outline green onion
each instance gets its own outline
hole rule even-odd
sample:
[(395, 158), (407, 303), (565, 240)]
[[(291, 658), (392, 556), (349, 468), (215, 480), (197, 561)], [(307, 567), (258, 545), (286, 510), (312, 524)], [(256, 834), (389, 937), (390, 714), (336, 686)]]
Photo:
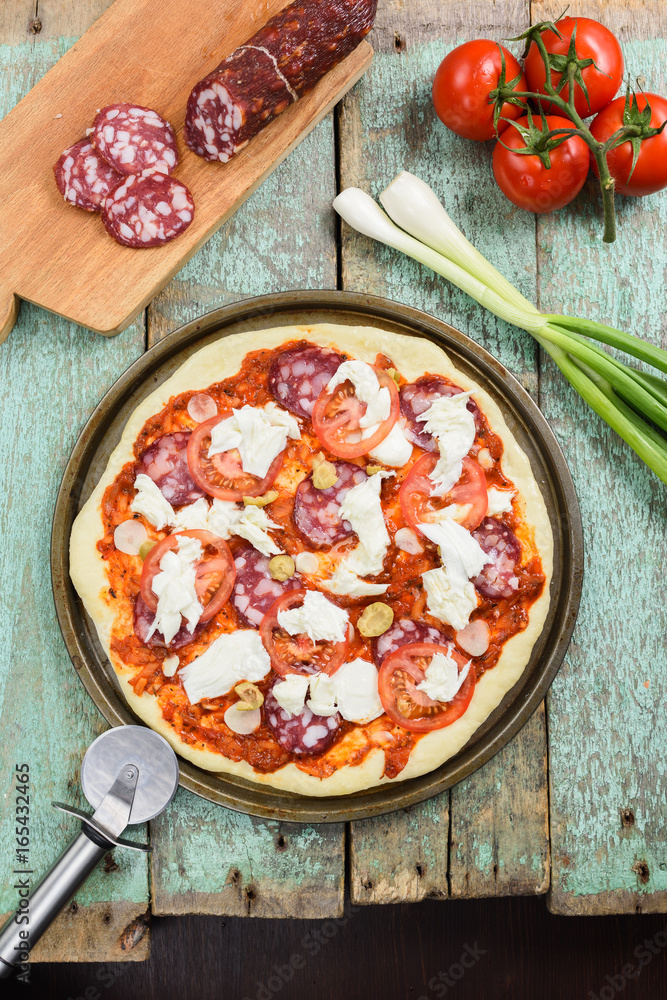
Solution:
[(633, 335), (590, 320), (540, 313), (462, 234), (427, 183), (404, 170), (379, 197), (388, 216), (369, 195), (357, 188), (347, 188), (334, 200), (333, 207), (349, 225), (361, 233), (402, 252), (451, 281), (494, 314), (531, 334), (551, 357), (565, 377), (588, 404), (623, 439), (663, 482), (667, 483), (667, 439), (655, 427), (667, 430), (667, 381), (654, 373), (642, 371), (615, 358), (591, 341), (596, 340), (667, 372), (667, 352)]

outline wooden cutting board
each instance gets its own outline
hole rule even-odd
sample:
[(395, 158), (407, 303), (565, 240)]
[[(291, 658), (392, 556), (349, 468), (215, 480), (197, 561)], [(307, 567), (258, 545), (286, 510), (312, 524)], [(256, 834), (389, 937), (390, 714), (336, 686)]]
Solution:
[[(181, 138), (187, 98), (194, 85), (283, 6), (283, 0), (117, 0), (0, 124), (0, 343), (10, 333), (22, 298), (105, 335), (115, 335), (128, 325), (166, 283), (312, 129), (370, 66), (373, 51), (366, 41), (321, 80), (317, 87), (278, 117), (227, 164), (208, 163), (189, 151)], [(174, 174), (188, 185), (196, 204), (195, 219), (184, 235), (161, 247), (139, 250), (121, 246), (106, 234), (99, 215), (66, 205), (55, 184), (52, 167), (64, 149), (85, 135), (99, 107), (124, 100), (153, 108), (170, 121), (177, 133), (181, 160)]]

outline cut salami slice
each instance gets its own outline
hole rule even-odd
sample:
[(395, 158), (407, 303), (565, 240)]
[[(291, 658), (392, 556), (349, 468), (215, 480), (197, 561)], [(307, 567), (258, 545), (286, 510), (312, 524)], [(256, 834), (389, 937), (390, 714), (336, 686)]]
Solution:
[(178, 154), (175, 136), (172, 126), (154, 110), (127, 103), (121, 103), (108, 106), (100, 110), (95, 117), (91, 133), (91, 141), (100, 154), (111, 166), (124, 175), (139, 174), (150, 168), (169, 175), (178, 163)]
[(446, 646), (452, 641), (444, 632), (426, 623), (406, 618), (401, 618), (393, 623), (387, 631), (373, 640), (372, 647), (372, 653), (375, 664), (379, 667), (387, 656), (402, 646), (411, 643), (433, 643)]
[(65, 201), (90, 212), (100, 212), (105, 199), (123, 180), (123, 176), (102, 158), (87, 139), (82, 139), (64, 151), (54, 168), (56, 184)]
[[(266, 722), (278, 743), (287, 751), (298, 756), (311, 756), (320, 755), (328, 749), (336, 738), (341, 722), (341, 716), (337, 713), (332, 716), (316, 716), (306, 705), (298, 715), (291, 715), (281, 708), (274, 696), (272, 685), (267, 692), (264, 705)], [(282, 679), (278, 677), (275, 683)]]
[(186, 621), (183, 620), (182, 625), (169, 644), (165, 643), (163, 635), (157, 630), (151, 637), (147, 638), (151, 626), (155, 618), (155, 614), (144, 602), (141, 595), (137, 595), (134, 607), (134, 629), (135, 633), (142, 643), (154, 648), (163, 648), (171, 650), (176, 650), (182, 648), (197, 639), (206, 627), (206, 623), (198, 623), (192, 633), (189, 632)]
[(519, 588), (519, 580), (515, 574), (516, 566), (520, 559), (521, 549), (519, 540), (511, 529), (495, 518), (487, 517), (471, 534), (491, 560), (472, 582), (482, 596), (495, 599), (512, 597)]
[(299, 484), (296, 492), (293, 513), (293, 522), (300, 533), (313, 548), (328, 547), (354, 533), (350, 522), (340, 519), (340, 508), (345, 497), (351, 488), (368, 478), (365, 470), (352, 463), (341, 461), (334, 463), (339, 480), (333, 486), (326, 489), (316, 489), (312, 480), (312, 474)]
[(194, 202), (186, 186), (174, 178), (158, 172), (152, 172), (147, 174), (128, 176), (105, 201), (102, 216), (105, 227), (111, 236), (126, 247), (145, 248), (161, 245), (177, 237), (188, 228), (194, 216)]
[(233, 52), (207, 77), (195, 86), (188, 101), (184, 133), (187, 145), (205, 160), (226, 162), (273, 119), (303, 94), (313, 88), (320, 79), (354, 49), (372, 28), (378, 0), (296, 0), (273, 17), (249, 40)]
[(141, 472), (149, 476), (158, 487), (167, 501), (174, 507), (193, 503), (198, 499), (206, 496), (205, 492), (199, 488), (191, 477), (187, 461), (187, 446), (191, 433), (186, 431), (162, 436), (152, 443), (141, 457)]
[[(403, 386), (399, 391), (401, 411), (406, 420), (405, 435), (414, 444), (428, 451), (438, 451), (436, 439), (424, 429), (424, 424), (417, 419), (420, 414), (424, 413), (439, 396), (451, 397), (462, 392), (461, 388), (451, 385), (438, 376), (423, 376), (413, 383)], [(482, 415), (476, 403), (470, 398), (466, 408), (474, 415), (477, 432), (482, 429)]]
[(298, 574), (282, 583), (273, 579), (268, 571), (269, 559), (250, 546), (245, 546), (235, 555), (236, 577), (230, 601), (242, 620), (249, 626), (258, 628), (264, 616), (277, 598), (287, 591), (297, 589), (304, 586)]
[(314, 405), (318, 397), (344, 360), (342, 356), (333, 350), (314, 346), (291, 348), (277, 356), (270, 369), (268, 382), (269, 388), (275, 399), (284, 407), (294, 414), (307, 419), (311, 418)]

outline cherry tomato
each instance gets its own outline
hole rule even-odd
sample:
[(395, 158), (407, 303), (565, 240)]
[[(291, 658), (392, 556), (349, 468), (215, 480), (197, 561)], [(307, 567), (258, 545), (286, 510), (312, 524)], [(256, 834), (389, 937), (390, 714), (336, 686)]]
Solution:
[[(646, 196), (667, 187), (667, 127), (663, 132), (642, 141), (634, 170), (628, 182), (633, 156), (632, 144), (627, 141), (611, 150), (606, 157), (609, 169), (616, 182), (616, 192), (628, 196)], [(600, 112), (590, 126), (593, 135), (599, 142), (604, 142), (623, 125), (625, 98), (618, 98)], [(667, 100), (655, 94), (639, 94), (636, 99), (640, 113), (649, 103), (651, 110), (650, 127), (660, 127), (667, 118)], [(593, 171), (598, 175), (597, 165), (592, 157)]]
[[(588, 100), (579, 83), (575, 82), (574, 93), (574, 108), (583, 119), (599, 111), (613, 99), (621, 85), (624, 69), (623, 55), (618, 40), (607, 28), (598, 21), (585, 17), (563, 17), (555, 23), (562, 37), (549, 30), (542, 33), (542, 39), (549, 54), (567, 56), (573, 31), (576, 25), (575, 47), (578, 60), (592, 59), (594, 63), (581, 69), (581, 77), (588, 93)], [(545, 65), (537, 45), (533, 41), (524, 62), (529, 91), (545, 93)], [(551, 81), (554, 88), (564, 100), (568, 100), (568, 83), (559, 91), (562, 73), (551, 69)], [(562, 113), (557, 107), (545, 102), (545, 112)]]
[[(589, 148), (579, 135), (571, 136), (550, 152), (550, 169), (545, 167), (538, 155), (517, 154), (511, 150), (525, 148), (524, 138), (514, 126), (510, 126), (495, 147), (493, 157), (493, 170), (496, 181), (506, 197), (518, 207), (534, 213), (547, 213), (562, 208), (574, 199), (584, 185), (590, 165)], [(572, 128), (572, 122), (563, 117), (547, 116), (547, 129)], [(528, 118), (518, 120), (517, 125), (529, 126)], [(539, 126), (540, 118), (534, 117), (534, 124)]]
[(453, 488), (444, 496), (431, 496), (433, 483), (429, 476), (439, 458), (439, 454), (427, 453), (414, 464), (400, 489), (399, 498), (404, 517), (411, 528), (418, 530), (422, 523), (437, 521), (439, 512), (445, 507), (454, 504), (465, 508), (462, 517), (454, 518), (467, 529), (472, 530), (478, 526), (486, 515), (488, 507), (488, 494), (485, 474), (477, 462), (467, 456), (463, 460), (463, 474)]
[(366, 429), (359, 426), (368, 406), (357, 398), (353, 384), (349, 381), (340, 384), (330, 394), (325, 388), (315, 402), (312, 414), (312, 422), (315, 433), (323, 446), (338, 457), (346, 459), (356, 458), (367, 454), (385, 439), (398, 419), (400, 409), (398, 389), (394, 380), (383, 370), (374, 367), (380, 386), (389, 389), (391, 403), (389, 416), (380, 425), (375, 433), (367, 437), (361, 437)]
[(469, 139), (483, 141), (493, 138), (507, 127), (507, 122), (502, 118), (516, 118), (523, 114), (523, 107), (504, 102), (496, 133), (493, 122), (494, 103), (489, 101), (489, 94), (497, 88), (502, 69), (501, 50), (504, 54), (506, 66), (506, 84), (520, 76), (514, 90), (527, 90), (525, 77), (518, 62), (507, 49), (490, 40), (477, 39), (462, 44), (448, 54), (438, 68), (433, 85), (433, 99), (436, 112), (443, 123), (456, 134)]
[[(402, 646), (386, 657), (380, 668), (378, 682), (379, 695), (385, 712), (399, 726), (412, 732), (425, 732), (449, 726), (466, 711), (474, 693), (476, 678), (474, 666), (471, 664), (466, 677), (458, 692), (450, 702), (433, 701), (426, 693), (417, 689), (417, 685), (423, 681), (425, 673), (435, 653), (443, 654), (443, 647), (432, 643), (411, 643)], [(448, 652), (458, 665), (459, 675), (469, 660), (452, 647)]]
[(219, 499), (234, 501), (240, 500), (245, 496), (260, 496), (272, 486), (281, 468), (284, 453), (279, 454), (271, 465), (267, 474), (263, 479), (245, 472), (242, 467), (240, 452), (235, 448), (209, 458), (208, 454), (211, 444), (211, 430), (215, 425), (231, 416), (231, 411), (226, 411), (198, 425), (192, 433), (187, 446), (187, 460), (190, 473), (197, 485), (208, 494)]
[(313, 641), (306, 633), (300, 633), (293, 636), (280, 626), (277, 617), (279, 612), (290, 610), (303, 604), (306, 589), (299, 589), (282, 594), (272, 605), (262, 620), (260, 627), (260, 637), (270, 657), (272, 666), (275, 672), (282, 676), (293, 674), (311, 675), (317, 671), (332, 675), (345, 661), (350, 642), (350, 629), (344, 641), (337, 643), (325, 640)]
[(202, 545), (202, 559), (197, 563), (195, 585), (198, 598), (203, 607), (200, 623), (210, 620), (228, 600), (234, 584), (236, 573), (233, 556), (226, 542), (221, 538), (205, 530), (188, 530), (167, 536), (152, 548), (144, 561), (140, 584), (141, 597), (150, 610), (156, 612), (159, 600), (152, 589), (153, 580), (160, 571), (160, 561), (167, 552), (178, 548), (180, 538), (184, 536), (198, 539)]

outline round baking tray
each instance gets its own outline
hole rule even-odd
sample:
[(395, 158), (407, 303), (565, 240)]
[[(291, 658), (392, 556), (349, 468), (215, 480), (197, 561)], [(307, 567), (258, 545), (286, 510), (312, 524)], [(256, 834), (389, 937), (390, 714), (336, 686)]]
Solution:
[(216, 339), (244, 331), (287, 325), (331, 322), (347, 325), (364, 325), (431, 340), (446, 350), (455, 365), (482, 385), (499, 404), (511, 431), (528, 456), (545, 500), (554, 536), (554, 568), (548, 617), (524, 674), (463, 749), (439, 768), (415, 779), (385, 785), (344, 797), (303, 797), (201, 769), (179, 758), (181, 786), (234, 810), (270, 819), (311, 823), (356, 820), (405, 808), (446, 790), (486, 763), (519, 731), (542, 701), (559, 668), (572, 634), (580, 598), (583, 568), (583, 545), (579, 508), (571, 476), (554, 435), (534, 402), (512, 375), (486, 351), (462, 333), (427, 314), (380, 297), (333, 291), (297, 291), (257, 297), (221, 308), (176, 331), (145, 354), (124, 373), (103, 398), (86, 425), (67, 464), (55, 508), (51, 552), (53, 590), (60, 627), (74, 667), (95, 704), (112, 726), (138, 723), (119, 690), (114, 672), (69, 577), (69, 539), (72, 522), (97, 483), (131, 413), (146, 396), (172, 375), (191, 354)]

